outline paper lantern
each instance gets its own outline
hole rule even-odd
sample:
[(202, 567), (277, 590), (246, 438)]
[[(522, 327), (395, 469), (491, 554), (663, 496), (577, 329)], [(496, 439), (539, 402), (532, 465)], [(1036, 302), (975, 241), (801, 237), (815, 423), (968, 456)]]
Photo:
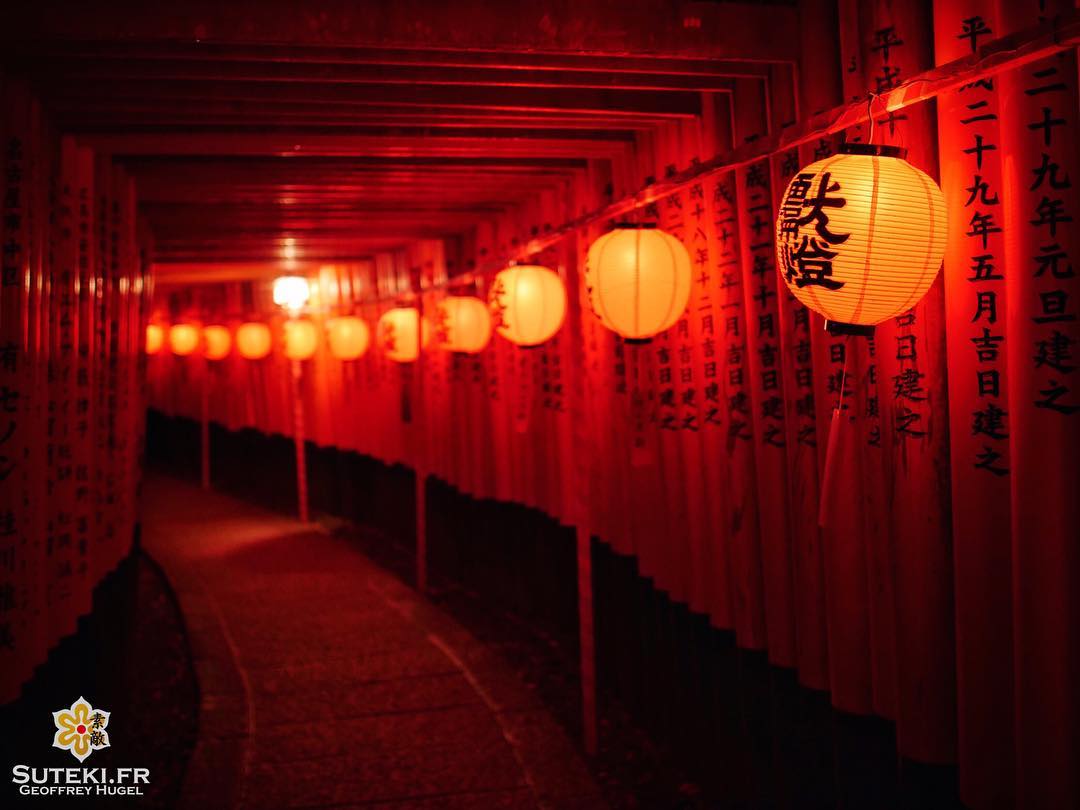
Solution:
[(689, 299), (692, 276), (691, 262), (687, 250), (677, 238), (655, 227), (623, 225), (598, 238), (590, 247), (587, 255), (586, 280), (592, 309), (604, 325), (629, 340), (643, 341), (669, 328), (683, 315)]
[(304, 307), (310, 298), (310, 285), (306, 278), (299, 276), (282, 276), (275, 279), (273, 286), (273, 300), (275, 304), (282, 307), (294, 315)]
[(495, 330), (500, 335), (518, 345), (528, 347), (537, 346), (547, 341), (558, 332), (564, 322), (567, 306), (567, 295), (562, 279), (550, 269), (536, 265), (516, 265), (500, 271), (495, 277), (489, 293), (489, 305)]
[(235, 337), (237, 350), (242, 357), (249, 360), (256, 360), (264, 358), (270, 353), (272, 346), (272, 339), (270, 329), (266, 324), (255, 322), (249, 322), (241, 325), (237, 328)]
[(448, 296), (438, 303), (436, 311), (436, 334), (440, 347), (449, 351), (468, 353), (478, 353), (486, 347), (491, 338), (491, 319), (487, 306), (480, 299), (470, 296)]
[(871, 334), (874, 325), (910, 310), (927, 292), (940, 268), (946, 246), (946, 204), (941, 190), (929, 176), (904, 160), (906, 151), (896, 147), (868, 144), (845, 144), (837, 155), (815, 162), (795, 175), (783, 196), (776, 227), (777, 267), (794, 297), (825, 317), (835, 332)]
[(331, 354), (336, 358), (342, 360), (353, 360), (362, 357), (368, 349), (370, 338), (368, 326), (362, 319), (351, 316), (344, 316), (331, 319), (326, 323), (328, 344)]
[(209, 360), (221, 360), (228, 356), (231, 348), (231, 334), (226, 327), (219, 325), (212, 325), (203, 328), (204, 356)]
[(147, 325), (145, 339), (145, 350), (147, 355), (155, 355), (159, 353), (164, 346), (165, 338), (165, 330), (161, 325), (152, 323)]
[(387, 310), (381, 317), (378, 323), (377, 332), (378, 343), (383, 352), (392, 360), (402, 363), (413, 362), (419, 357), (420, 338), (425, 346), (428, 339), (428, 326), (425, 319), (422, 324), (422, 334), (418, 335), (419, 314), (417, 308), (404, 307)]
[(284, 324), (284, 349), (286, 357), (292, 360), (306, 360), (313, 356), (318, 346), (318, 332), (313, 322), (306, 319), (289, 319)]
[(198, 348), (200, 339), (200, 331), (198, 327), (189, 323), (174, 324), (169, 331), (169, 339), (170, 347), (174, 354), (181, 356), (187, 356), (191, 354)]

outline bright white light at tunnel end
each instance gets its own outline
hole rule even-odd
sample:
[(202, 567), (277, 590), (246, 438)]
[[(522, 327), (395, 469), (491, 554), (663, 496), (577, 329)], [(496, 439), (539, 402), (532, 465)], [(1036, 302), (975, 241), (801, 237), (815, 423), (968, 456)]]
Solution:
[(310, 297), (310, 286), (308, 280), (301, 276), (287, 275), (276, 278), (273, 285), (273, 300), (275, 304), (285, 309), (293, 316), (299, 313), (307, 303)]

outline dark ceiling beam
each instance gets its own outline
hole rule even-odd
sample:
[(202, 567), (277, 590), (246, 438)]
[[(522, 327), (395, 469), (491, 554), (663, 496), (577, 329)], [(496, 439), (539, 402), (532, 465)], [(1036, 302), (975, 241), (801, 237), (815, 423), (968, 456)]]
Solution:
[(417, 118), (405, 121), (377, 115), (365, 116), (264, 114), (260, 116), (241, 113), (211, 113), (160, 111), (151, 116), (128, 111), (113, 113), (98, 109), (79, 111), (68, 109), (54, 119), (66, 132), (79, 133), (189, 131), (221, 129), (237, 131), (270, 130), (333, 134), (343, 129), (362, 134), (384, 134), (437, 132), (444, 135), (489, 133), (493, 135), (507, 133), (521, 137), (544, 137), (544, 132), (555, 138), (631, 139), (635, 133), (654, 128), (659, 122), (643, 119), (632, 121), (616, 119), (600, 120), (556, 117), (527, 119), (522, 117), (457, 118), (428, 120)]
[[(152, 270), (157, 288), (172, 286), (232, 281), (268, 279), (289, 272), (317, 272), (320, 265), (327, 262), (315, 261), (252, 260), (235, 259), (210, 263), (203, 261), (185, 261), (153, 262)], [(360, 255), (351, 261), (371, 261), (374, 254), (404, 247), (404, 242), (384, 239), (370, 242), (364, 249), (370, 256)]]
[(495, 137), (393, 136), (335, 135), (288, 133), (167, 133), (157, 134), (126, 134), (122, 133), (88, 134), (80, 140), (101, 153), (124, 156), (190, 157), (195, 156), (273, 156), (305, 159), (311, 157), (342, 157), (352, 159), (375, 157), (446, 157), (481, 160), (493, 157), (518, 159), (530, 163), (547, 158), (582, 160), (590, 158), (611, 158), (624, 153), (630, 144), (623, 140), (550, 139)]
[(31, 66), (63, 59), (93, 60), (97, 62), (153, 61), (268, 62), (303, 65), (365, 65), (475, 69), (480, 68), (502, 71), (547, 71), (593, 73), (635, 73), (672, 76), (763, 76), (771, 63), (792, 63), (792, 54), (787, 52), (778, 60), (749, 56), (737, 59), (696, 59), (683, 56), (663, 57), (636, 54), (576, 53), (529, 50), (441, 50), (417, 47), (408, 49), (293, 45), (261, 45), (242, 42), (170, 41), (125, 41), (33, 40), (21, 37), (7, 44), (7, 51), (18, 64)]
[(525, 70), (425, 66), (347, 65), (280, 62), (199, 61), (186, 60), (84, 60), (62, 56), (54, 59), (26, 64), (24, 68), (29, 75), (49, 79), (78, 76), (80, 80), (100, 81), (239, 82), (319, 85), (536, 88), (633, 90), (638, 91), (730, 91), (732, 78), (766, 78), (767, 65), (724, 75), (703, 74), (659, 74), (639, 72), (564, 71), (531, 69)]
[[(249, 135), (261, 139), (265, 138), (270, 143), (279, 143), (282, 135), (294, 141), (293, 135), (327, 137), (317, 142), (325, 146), (335, 145), (328, 154), (339, 154), (343, 144), (358, 144), (362, 150), (375, 141), (408, 143), (431, 142), (433, 154), (439, 154), (446, 145), (460, 144), (467, 140), (481, 143), (510, 145), (522, 141), (531, 141), (541, 150), (553, 145), (560, 152), (570, 143), (580, 144), (587, 149), (590, 144), (625, 144), (633, 141), (635, 131), (613, 129), (597, 131), (585, 128), (559, 129), (539, 129), (532, 127), (501, 128), (479, 127), (444, 127), (433, 130), (422, 126), (397, 127), (359, 126), (309, 126), (294, 128), (264, 125), (223, 127), (190, 125), (186, 127), (136, 126), (128, 128), (105, 129), (100, 132), (81, 130), (87, 143), (91, 138), (127, 140), (148, 136), (145, 140), (150, 143), (168, 143), (171, 137), (206, 136), (229, 138)], [(149, 149), (140, 149), (133, 153), (154, 152)]]
[(175, 113), (190, 114), (202, 112), (211, 117), (220, 114), (240, 115), (256, 118), (282, 115), (330, 117), (350, 121), (370, 120), (408, 123), (449, 121), (458, 122), (501, 120), (518, 122), (571, 121), (600, 124), (613, 121), (621, 125), (641, 124), (672, 119), (671, 114), (612, 110), (602, 112), (571, 110), (550, 111), (526, 109), (511, 111), (478, 108), (460, 109), (419, 105), (402, 108), (381, 108), (374, 106), (349, 106), (306, 99), (262, 99), (255, 101), (232, 99), (171, 99), (166, 103), (151, 92), (144, 96), (126, 96), (123, 100), (89, 97), (71, 97), (63, 100), (51, 98), (51, 109), (61, 114), (114, 116), (123, 113), (153, 115), (164, 117)]
[(359, 3), (354, 0), (306, 0), (302, 4), (285, 0), (189, 0), (169, 6), (166, 14), (158, 3), (115, 2), (73, 3), (62, 0), (40, 0), (5, 4), (1, 28), (6, 39), (114, 40), (236, 42), (279, 45), (369, 46), (460, 50), (601, 52), (609, 54), (642, 54), (781, 61), (790, 58), (790, 43), (797, 41), (797, 10), (792, 3), (679, 2), (668, 0), (599, 0), (589, 3), (536, 3), (508, 4), (503, 0), (399, 0), (377, 3)]
[(114, 100), (151, 97), (164, 101), (201, 100), (252, 101), (312, 101), (343, 105), (392, 108), (439, 107), (450, 110), (472, 108), (503, 111), (540, 110), (555, 112), (574, 110), (601, 114), (607, 110), (689, 116), (700, 114), (700, 94), (687, 91), (646, 91), (580, 88), (490, 87), (459, 87), (450, 92), (444, 87), (416, 85), (389, 86), (371, 85), (305, 85), (283, 82), (210, 81), (100, 80), (71, 75), (60, 79), (44, 80), (37, 83), (45, 95), (61, 104), (86, 97)]

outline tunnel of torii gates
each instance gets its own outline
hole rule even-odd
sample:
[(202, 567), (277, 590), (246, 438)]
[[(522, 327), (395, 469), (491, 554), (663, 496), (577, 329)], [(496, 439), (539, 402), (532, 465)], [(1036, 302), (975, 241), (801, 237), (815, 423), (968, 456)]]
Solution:
[[(923, 763), (958, 763), (961, 799), (972, 807), (1080, 807), (1079, 287), (1077, 282), (1077, 9), (1062, 0), (807, 0), (787, 3), (599, 2), (505, 8), (490, 0), (450, 4), (405, 0), (374, 14), (350, 3), (186, 4), (179, 8), (38, 2), (6, 5), (2, 30), (3, 254), (0, 387), (0, 700), (10, 700), (89, 605), (92, 587), (129, 552), (136, 526), (145, 408), (202, 422), (204, 483), (216, 463), (206, 424), (297, 437), (297, 503), (307, 519), (304, 447), (337, 447), (416, 470), (417, 585), (425, 585), (425, 481), (434, 476), (472, 497), (526, 504), (576, 529), (585, 748), (595, 747), (591, 537), (630, 557), (653, 586), (828, 696), (839, 711), (894, 720), (899, 755)], [(836, 179), (867, 143), (906, 149), (905, 169), (924, 186), (907, 211), (881, 184), (867, 233), (842, 232), (844, 184), (877, 189), (900, 153), (880, 147), (864, 175)], [(822, 316), (839, 286), (891, 295), (892, 278), (871, 277), (878, 263), (918, 269), (929, 290), (868, 327), (853, 314)], [(930, 246), (891, 256), (871, 255), (875, 216), (879, 233)], [(608, 232), (630, 240), (589, 251)]]

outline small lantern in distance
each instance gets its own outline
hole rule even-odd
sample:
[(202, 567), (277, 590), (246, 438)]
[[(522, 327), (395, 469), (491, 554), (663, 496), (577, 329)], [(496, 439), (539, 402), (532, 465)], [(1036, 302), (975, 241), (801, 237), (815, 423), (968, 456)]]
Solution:
[(525, 347), (534, 347), (544, 343), (556, 334), (564, 322), (567, 306), (567, 295), (562, 279), (551, 269), (537, 265), (514, 265), (501, 271), (496, 275), (489, 293), (489, 305), (495, 331), (514, 344)]
[(421, 337), (424, 346), (428, 342), (428, 327), (426, 319), (420, 324), (419, 311), (414, 307), (399, 307), (388, 310), (380, 317), (377, 328), (377, 337), (379, 346), (389, 359), (401, 363), (415, 362), (419, 356)]
[(682, 242), (669, 233), (649, 225), (620, 225), (592, 243), (587, 254), (586, 278), (591, 308), (604, 325), (629, 340), (643, 342), (671, 327), (684, 313), (689, 299), (692, 275), (690, 256)]
[(174, 324), (169, 331), (169, 341), (171, 350), (178, 356), (188, 356), (195, 352), (199, 345), (200, 339), (200, 331), (198, 327), (189, 323)]
[(231, 349), (231, 334), (225, 326), (219, 325), (210, 325), (203, 328), (204, 355), (208, 360), (217, 361), (227, 357)]
[(796, 174), (783, 195), (776, 226), (777, 267), (792, 294), (807, 307), (823, 315), (833, 333), (871, 335), (875, 325), (909, 310), (926, 294), (939, 271), (946, 246), (947, 211), (943, 195), (934, 180), (905, 160), (906, 149), (876, 144), (844, 144), (838, 154), (813, 163)]
[(473, 354), (478, 353), (486, 347), (491, 338), (491, 318), (487, 307), (480, 299), (470, 296), (448, 296), (438, 303), (436, 311), (436, 333), (440, 348), (450, 351)]
[(329, 320), (326, 325), (328, 345), (332, 355), (339, 360), (354, 360), (363, 356), (369, 347), (370, 335), (367, 324), (360, 318), (353, 316), (341, 316)]
[(146, 326), (145, 345), (145, 351), (147, 355), (154, 355), (159, 354), (164, 345), (165, 339), (165, 329), (159, 324), (155, 323), (151, 323)]
[(285, 321), (283, 326), (284, 332), (284, 350), (286, 357), (292, 360), (305, 360), (313, 357), (318, 345), (318, 334), (314, 323), (307, 319), (292, 319)]
[(270, 352), (272, 348), (272, 338), (270, 330), (266, 324), (257, 322), (247, 322), (238, 327), (236, 333), (236, 344), (238, 352), (243, 358), (250, 360), (257, 360), (265, 358)]

